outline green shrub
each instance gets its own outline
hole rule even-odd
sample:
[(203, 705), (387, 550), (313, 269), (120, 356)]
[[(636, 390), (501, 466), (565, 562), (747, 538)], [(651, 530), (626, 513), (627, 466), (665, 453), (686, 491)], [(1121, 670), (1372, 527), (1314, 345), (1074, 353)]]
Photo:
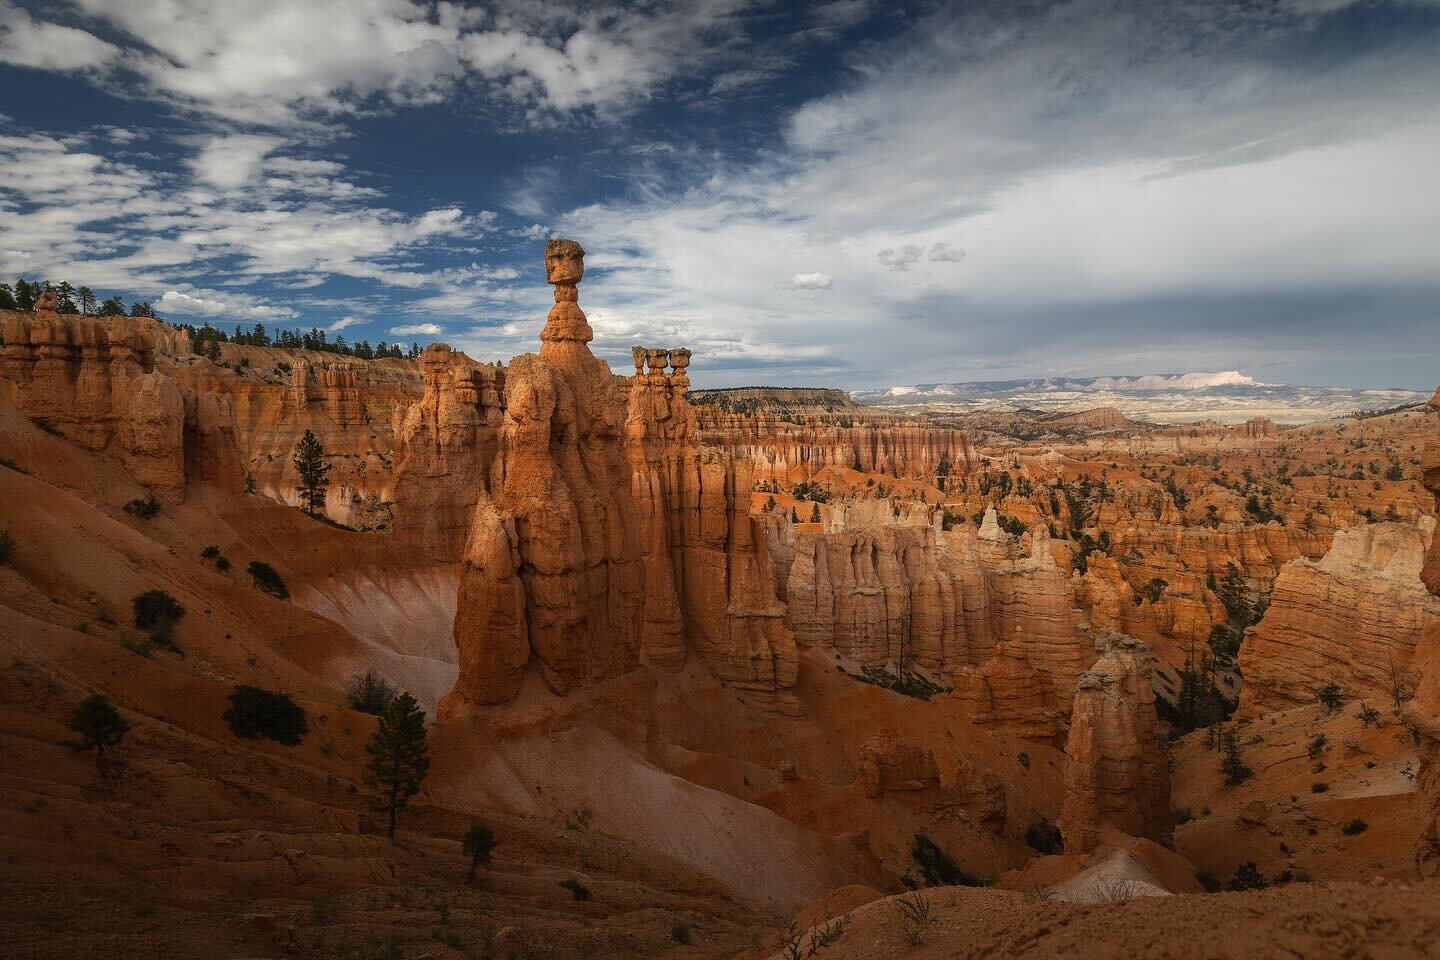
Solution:
[(576, 901), (589, 901), (591, 898), (591, 892), (578, 880), (572, 878), (559, 882), (560, 886), (570, 891)]
[(385, 678), (372, 669), (368, 669), (363, 673), (353, 675), (347, 686), (347, 696), (352, 709), (377, 716), (383, 713), (390, 703), (399, 694), (399, 690), (388, 682)]
[(285, 745), (293, 746), (301, 743), (309, 728), (305, 710), (294, 702), (288, 694), (274, 692), (252, 686), (242, 685), (236, 687), (230, 698), (231, 706), (223, 716), (235, 735), (247, 739), (268, 738)]
[(220, 548), (216, 545), (210, 545), (201, 550), (201, 558), (213, 561), (221, 555)]
[(109, 699), (101, 694), (94, 694), (81, 701), (68, 721), (69, 729), (79, 734), (79, 739), (70, 745), (77, 750), (95, 750), (97, 769), (103, 776), (105, 772), (104, 755), (106, 748), (117, 746), (129, 730), (129, 725), (119, 714)]
[(143, 498), (132, 499), (125, 504), (124, 511), (140, 519), (150, 519), (159, 513), (160, 509), (159, 502), (152, 493)]
[(1324, 782), (1314, 782), (1311, 787), (1311, 792), (1317, 794), (1328, 792), (1328, 783)]
[(1266, 888), (1269, 884), (1259, 870), (1254, 862), (1247, 862), (1238, 867), (1230, 881), (1226, 885), (1228, 890), (1235, 891), (1257, 890)]
[(1053, 824), (1045, 820), (1040, 820), (1029, 825), (1026, 830), (1025, 840), (1028, 845), (1040, 853), (1048, 855), (1060, 853), (1063, 849), (1063, 837), (1060, 830)]
[(471, 864), (466, 883), (473, 881), (474, 873), (480, 864), (490, 864), (492, 851), (496, 845), (495, 835), (489, 826), (483, 823), (476, 823), (469, 828), (462, 840), (462, 851), (471, 858)]
[(678, 922), (672, 925), (670, 932), (671, 939), (679, 944), (688, 945), (692, 942), (692, 931), (688, 924), (682, 922)]
[(154, 640), (166, 645), (170, 645), (174, 627), (185, 614), (185, 608), (173, 597), (163, 590), (149, 590), (132, 598), (134, 623), (137, 628), (148, 631)]
[(288, 599), (290, 595), (284, 581), (274, 569), (266, 563), (259, 561), (251, 561), (247, 569), (252, 578), (253, 585), (261, 591), (281, 599)]
[(1316, 692), (1316, 700), (1325, 707), (1327, 712), (1332, 713), (1340, 709), (1343, 702), (1343, 696), (1339, 687), (1334, 683), (1330, 683)]
[(1347, 836), (1354, 836), (1364, 832), (1368, 828), (1368, 824), (1362, 819), (1356, 818), (1346, 823), (1342, 828), (1342, 832)]

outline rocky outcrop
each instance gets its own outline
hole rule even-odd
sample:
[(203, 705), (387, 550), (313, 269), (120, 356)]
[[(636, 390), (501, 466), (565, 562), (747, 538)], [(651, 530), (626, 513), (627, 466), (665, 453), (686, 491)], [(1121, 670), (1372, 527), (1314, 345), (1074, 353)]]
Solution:
[[(615, 376), (587, 347), (592, 334), (577, 297), (585, 252), (573, 241), (552, 241), (546, 248), (547, 278), (556, 291), (538, 355), (518, 356), (505, 372), (493, 461), (475, 491), (473, 516), (465, 552), (455, 627), (460, 673), (455, 688), (442, 704), (442, 714), (456, 715), (478, 704), (500, 703), (514, 698), (531, 663), (556, 692), (635, 669), (644, 655), (664, 665), (677, 665), (692, 648), (721, 679), (769, 698), (793, 684), (797, 664), (793, 640), (772, 589), (768, 554), (749, 514), (750, 475), (745, 465), (700, 447), (687, 394), (689, 351), (636, 348), (634, 377)], [(413, 435), (431, 436), (435, 428), (425, 427)]]
[(918, 791), (939, 785), (940, 777), (933, 754), (920, 743), (899, 737), (893, 730), (882, 730), (879, 734), (862, 745), (858, 779), (866, 796), (875, 798), (891, 792)]
[(52, 297), (34, 314), (7, 312), (4, 318), (4, 374), (13, 384), (15, 405), (44, 428), (91, 449), (115, 454), (139, 482), (170, 502), (181, 502), (185, 493), (185, 406), (181, 390), (171, 379), (155, 370), (156, 351), (188, 351), (188, 338), (148, 318), (65, 316), (43, 308), (53, 303)]
[(1169, 803), (1170, 789), (1168, 768), (1156, 742), (1157, 720), (1151, 683), (1151, 655), (1144, 643), (1117, 633), (1096, 644), (1101, 658), (1081, 677), (1076, 690), (1065, 749), (1069, 759), (1060, 825), (1067, 853), (1086, 853), (1099, 845), (1101, 828), (1108, 826), (1135, 837), (1145, 837), (1169, 845), (1173, 826)]
[(1053, 682), (1048, 674), (1036, 670), (1026, 657), (1018, 651), (1019, 644), (1000, 642), (995, 645), (992, 655), (980, 665), (961, 667), (954, 675), (953, 697), (961, 704), (962, 715), (976, 725), (993, 728), (1029, 739), (1049, 741), (1058, 737), (1065, 727)]
[(1440, 600), (1428, 594), (1419, 576), (1436, 524), (1426, 516), (1418, 524), (1398, 523), (1364, 524), (1337, 533), (1327, 554), (1319, 563), (1302, 559), (1288, 563), (1278, 578), (1270, 607), (1261, 622), (1248, 633), (1240, 651), (1240, 668), (1244, 678), (1239, 715), (1249, 717), (1315, 700), (1316, 691), (1333, 682), (1349, 697), (1388, 702), (1396, 688), (1413, 688), (1414, 651), (1423, 633), (1440, 622)]
[[(1417, 645), (1414, 663), (1417, 681), (1413, 696), (1405, 706), (1405, 718), (1419, 736), (1421, 761), (1418, 781), (1422, 828), (1416, 850), (1416, 864), (1423, 877), (1440, 877), (1440, 623), (1431, 622), (1424, 630)], [(1422, 479), (1426, 489), (1435, 497), (1436, 512), (1440, 514), (1440, 432), (1435, 432), (1425, 448), (1422, 463)], [(1421, 574), (1422, 581), (1432, 595), (1440, 599), (1440, 537), (1434, 537)], [(1440, 412), (1440, 388), (1431, 402), (1431, 411)]]

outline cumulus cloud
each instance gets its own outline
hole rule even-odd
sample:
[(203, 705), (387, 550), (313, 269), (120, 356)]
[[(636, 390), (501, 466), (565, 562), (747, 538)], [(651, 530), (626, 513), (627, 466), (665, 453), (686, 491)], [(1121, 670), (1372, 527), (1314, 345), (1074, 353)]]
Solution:
[(190, 163), (198, 180), (220, 189), (233, 189), (244, 186), (258, 175), (265, 157), (284, 143), (281, 138), (272, 136), (236, 134), (227, 136), (217, 136), (208, 141)]
[(897, 248), (886, 248), (877, 252), (877, 259), (883, 265), (894, 270), (905, 271), (909, 265), (919, 261), (923, 250), (916, 244), (907, 244)]
[(223, 0), (146, 4), (120, 0), (75, 0), (75, 6), (87, 17), (135, 39), (122, 50), (80, 29), (32, 18), (7, 7), (14, 18), (1, 48), (24, 64), (58, 70), (102, 66), (123, 57), (126, 72), (115, 80), (138, 76), (149, 91), (177, 103), (241, 122), (275, 126), (307, 124), (313, 115), (347, 116), (377, 101), (398, 105), (436, 103), (467, 85), (536, 115), (583, 110), (605, 112), (625, 109), (676, 76), (693, 74), (746, 56), (741, 18), (750, 0), (668, 0), (638, 8), (619, 6), (565, 8), (508, 0), (483, 8), (393, 0), (254, 0), (241, 4)]
[(439, 324), (433, 323), (418, 323), (420, 324), (404, 325), (390, 328), (389, 332), (394, 335), (403, 336), (421, 335), (430, 336), (436, 336), (443, 333), (443, 329)]
[(38, 20), (10, 3), (0, 2), (0, 61), (15, 66), (61, 71), (97, 70), (117, 60), (121, 55), (120, 49), (84, 30)]
[(833, 279), (829, 274), (813, 272), (811, 273), (797, 273), (793, 275), (789, 285), (791, 289), (800, 290), (828, 290), (833, 288)]
[(163, 313), (171, 313), (209, 318), (222, 317), (261, 320), (294, 317), (296, 312), (292, 309), (256, 301), (255, 298), (237, 294), (224, 294), (200, 290), (189, 292), (174, 290), (166, 290), (155, 305)]

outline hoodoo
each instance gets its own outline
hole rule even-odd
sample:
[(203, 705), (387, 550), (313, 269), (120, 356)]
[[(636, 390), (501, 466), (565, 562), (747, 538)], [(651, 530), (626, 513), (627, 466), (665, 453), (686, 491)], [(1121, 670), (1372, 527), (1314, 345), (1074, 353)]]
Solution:
[[(796, 656), (783, 605), (774, 597), (766, 550), (749, 512), (750, 469), (722, 452), (701, 447), (687, 395), (689, 350), (636, 348), (634, 376), (616, 376), (587, 346), (593, 335), (578, 299), (585, 252), (574, 240), (551, 240), (545, 250), (546, 279), (555, 287), (555, 301), (542, 332), (540, 353), (516, 357), (503, 374), (492, 462), (472, 480), (476, 487), (464, 556), (455, 626), (460, 678), (442, 705), (442, 715), (461, 715), (472, 705), (506, 702), (516, 696), (531, 666), (556, 693), (632, 670), (644, 660), (675, 667), (693, 650), (720, 678), (771, 702), (795, 681)], [(426, 395), (404, 420), (421, 426), (438, 417), (447, 383), (439, 371), (426, 377)], [(460, 420), (489, 423), (490, 414), (478, 411)], [(433, 437), (435, 429), (421, 427), (413, 436)]]

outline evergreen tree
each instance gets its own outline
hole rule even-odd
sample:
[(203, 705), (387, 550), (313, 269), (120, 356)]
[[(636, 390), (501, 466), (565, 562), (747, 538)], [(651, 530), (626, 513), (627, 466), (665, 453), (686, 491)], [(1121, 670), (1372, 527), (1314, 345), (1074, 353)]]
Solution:
[(103, 301), (100, 306), (99, 311), (100, 315), (105, 316), (123, 316), (126, 312), (126, 308), (123, 300), (117, 296), (112, 296)]
[(818, 503), (813, 504), (809, 523), (821, 523), (822, 521)]
[(78, 313), (79, 309), (75, 301), (75, 290), (68, 281), (63, 281), (56, 287), (57, 299), (57, 312), (63, 314), (73, 314)]
[(108, 698), (101, 694), (93, 694), (79, 703), (68, 723), (69, 729), (79, 734), (79, 739), (71, 745), (77, 749), (95, 749), (97, 770), (101, 775), (105, 775), (104, 754), (106, 748), (118, 745), (130, 727), (118, 713)]
[(1222, 730), (1219, 735), (1220, 747), (1222, 755), (1221, 772), (1225, 774), (1227, 784), (1234, 786), (1253, 776), (1253, 770), (1244, 763), (1235, 731), (1227, 727)]
[(298, 490), (303, 504), (310, 515), (314, 516), (316, 507), (324, 507), (326, 492), (329, 486), (328, 475), (330, 468), (321, 444), (311, 430), (307, 429), (296, 445), (293, 461), (299, 476)]
[(0, 309), (13, 310), (17, 309), (17, 305), (12, 287), (7, 283), (0, 283)]
[(392, 843), (395, 839), (397, 814), (419, 790), (429, 765), (424, 711), (419, 708), (413, 697), (406, 693), (394, 699), (386, 709), (366, 750), (370, 756), (364, 780), (366, 785), (377, 790), (372, 799), (374, 809), (388, 813), (388, 836)]
[(96, 298), (92, 290), (87, 286), (80, 286), (77, 292), (77, 300), (81, 312), (85, 314), (93, 314), (97, 303)]
[(37, 293), (35, 287), (23, 278), (18, 278), (15, 285), (15, 299), (18, 310), (30, 312), (35, 311), (35, 300)]
[(466, 880), (467, 884), (473, 882), (476, 867), (482, 863), (489, 865), (496, 840), (493, 832), (486, 824), (478, 823), (471, 826), (464, 836), (462, 844), (463, 853), (471, 857), (470, 869)]

